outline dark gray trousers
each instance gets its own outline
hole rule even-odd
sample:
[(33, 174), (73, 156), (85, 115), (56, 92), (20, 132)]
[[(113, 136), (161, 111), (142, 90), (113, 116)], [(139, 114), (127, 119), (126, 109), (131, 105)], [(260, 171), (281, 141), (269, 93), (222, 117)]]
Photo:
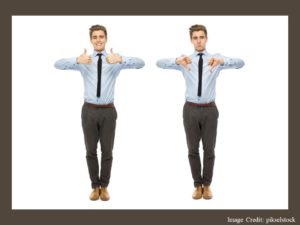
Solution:
[[(115, 107), (109, 108), (94, 108), (90, 106), (85, 103), (82, 108), (82, 126), (84, 135), (86, 150), (86, 157), (91, 183), (92, 188), (99, 187), (107, 187), (110, 179), (113, 156), (112, 153), (114, 142), (117, 113)], [(101, 151), (101, 165), (100, 178), (99, 175), (99, 166), (97, 152), (97, 144), (100, 139)]]
[[(212, 181), (213, 171), (215, 156), (214, 150), (216, 141), (217, 129), (217, 125), (219, 113), (216, 106), (203, 106), (205, 107), (191, 105), (186, 102), (183, 109), (183, 118), (186, 137), (188, 149), (188, 156), (193, 179), (195, 187), (202, 185), (206, 186), (210, 185)], [(201, 162), (199, 152), (199, 143), (202, 138), (203, 150), (203, 174), (201, 168)]]

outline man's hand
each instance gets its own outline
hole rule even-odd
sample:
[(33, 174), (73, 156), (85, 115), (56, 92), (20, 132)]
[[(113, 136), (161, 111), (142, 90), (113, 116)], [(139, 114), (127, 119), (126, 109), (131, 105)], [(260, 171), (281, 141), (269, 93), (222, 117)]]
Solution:
[(77, 64), (90, 64), (92, 63), (92, 59), (91, 56), (87, 55), (87, 51), (88, 50), (84, 49), (84, 53), (79, 56), (76, 60)]
[(117, 54), (114, 53), (111, 47), (110, 53), (106, 58), (107, 63), (110, 64), (114, 64), (121, 63), (122, 61), (122, 57)]
[(181, 65), (187, 70), (190, 70), (189, 65), (190, 63), (191, 65), (192, 61), (190, 57), (183, 55), (185, 56), (182, 56), (178, 58), (176, 58), (176, 64)]
[(208, 62), (208, 65), (211, 66), (211, 70), (212, 70), (218, 65), (222, 65), (224, 64), (224, 60), (221, 58), (210, 58)]

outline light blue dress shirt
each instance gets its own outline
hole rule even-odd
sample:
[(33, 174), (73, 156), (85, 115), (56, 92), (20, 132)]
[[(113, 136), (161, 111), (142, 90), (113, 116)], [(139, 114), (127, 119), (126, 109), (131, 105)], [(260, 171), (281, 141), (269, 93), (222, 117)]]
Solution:
[[(209, 54), (206, 50), (202, 52), (195, 51), (192, 55), (188, 56), (192, 59), (192, 63), (188, 65), (189, 67), (189, 71), (181, 65), (176, 64), (176, 58), (171, 58), (161, 59), (157, 61), (157, 66), (164, 69), (173, 69), (178, 70), (182, 72), (185, 80), (186, 86), (186, 94), (185, 92), (186, 101), (201, 104), (209, 103), (215, 101), (216, 93), (216, 80), (219, 75), (220, 71), (223, 69), (233, 68), (237, 69), (244, 66), (244, 61), (240, 59), (236, 58), (231, 58), (223, 56), (219, 54)], [(198, 95), (198, 67), (199, 57), (198, 53), (203, 53), (203, 61), (202, 84), (202, 92), (200, 98)], [(213, 57), (218, 58), (222, 58), (225, 64), (216, 66), (212, 71), (210, 66), (208, 64), (208, 60)]]
[(54, 63), (55, 68), (63, 70), (75, 70), (80, 71), (84, 81), (84, 101), (89, 103), (98, 104), (106, 104), (113, 103), (114, 99), (114, 95), (115, 85), (116, 79), (122, 69), (138, 69), (143, 68), (145, 64), (143, 60), (139, 58), (133, 57), (128, 57), (122, 56), (122, 62), (115, 64), (108, 64), (106, 60), (107, 53), (105, 50), (101, 52), (102, 54), (102, 62), (101, 85), (101, 93), (100, 97), (96, 97), (97, 87), (97, 64), (99, 56), (96, 55), (100, 52), (95, 51), (91, 54), (92, 60), (92, 64), (77, 64), (76, 61), (77, 57), (65, 59), (61, 59)]

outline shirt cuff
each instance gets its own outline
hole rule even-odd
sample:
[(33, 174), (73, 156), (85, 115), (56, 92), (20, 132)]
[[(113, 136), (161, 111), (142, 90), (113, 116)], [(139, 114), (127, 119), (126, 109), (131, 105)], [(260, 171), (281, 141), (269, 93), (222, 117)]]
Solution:
[(121, 60), (120, 64), (126, 64), (124, 65), (128, 64), (129, 60), (128, 57), (127, 57), (120, 55), (121, 59), (122, 57), (122, 62)]
[(70, 58), (70, 62), (76, 65), (78, 65), (77, 60), (78, 57), (73, 57), (75, 58)]
[(220, 66), (230, 66), (228, 65), (230, 64), (229, 59), (223, 58), (222, 58), (224, 62), (224, 64), (222, 65), (221, 63)]

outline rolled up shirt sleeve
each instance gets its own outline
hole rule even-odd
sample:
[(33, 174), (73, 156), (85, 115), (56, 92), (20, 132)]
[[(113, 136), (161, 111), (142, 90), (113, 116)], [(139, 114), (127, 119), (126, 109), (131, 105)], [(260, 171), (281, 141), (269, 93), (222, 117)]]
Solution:
[(124, 69), (139, 69), (144, 67), (145, 66), (145, 62), (140, 58), (136, 57), (130, 57), (122, 56), (122, 62), (120, 64), (123, 70)]
[(56, 69), (65, 70), (79, 70), (80, 68), (79, 63), (78, 65), (76, 61), (77, 59), (76, 57), (72, 57), (74, 58), (61, 59), (55, 62), (54, 66)]
[(176, 64), (176, 58), (164, 58), (166, 59), (161, 59), (157, 61), (156, 65), (160, 68), (165, 69), (172, 69), (179, 70), (181, 71), (182, 69), (180, 65)]
[(224, 61), (224, 64), (221, 66), (223, 70), (224, 69), (230, 68), (233, 69), (237, 69), (242, 68), (245, 64), (243, 60), (239, 58), (231, 58), (223, 56), (222, 57)]

